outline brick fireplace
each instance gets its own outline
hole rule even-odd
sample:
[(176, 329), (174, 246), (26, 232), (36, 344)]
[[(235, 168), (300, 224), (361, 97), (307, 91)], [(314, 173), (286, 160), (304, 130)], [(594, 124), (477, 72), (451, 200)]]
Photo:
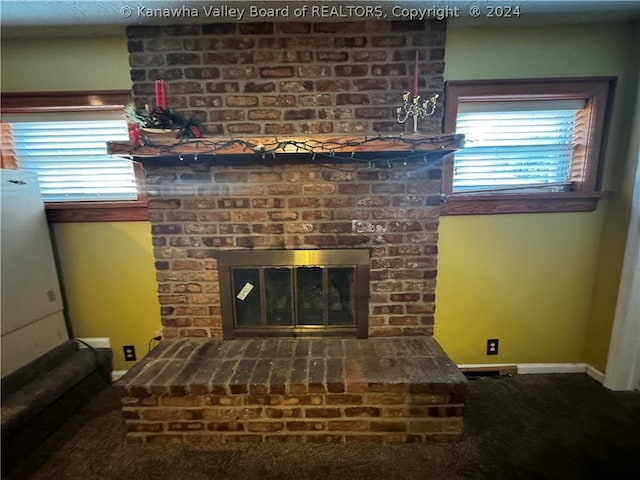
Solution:
[[(463, 377), (433, 338), (443, 151), (421, 155), (405, 147), (401, 155), (370, 151), (364, 156), (312, 155), (294, 152), (273, 155), (173, 154), (159, 148), (158, 155), (138, 157), (145, 169), (162, 326), (163, 343), (118, 382), (130, 438), (149, 440), (159, 437), (186, 440), (200, 434), (217, 441), (300, 439), (304, 441), (416, 441), (458, 438), (462, 430), (462, 408), (467, 385)], [(320, 139), (330, 135), (408, 135), (395, 119), (395, 109), (410, 86), (416, 50), (420, 61), (420, 92), (443, 94), (445, 22), (376, 22), (223, 24), (128, 28), (133, 97), (139, 105), (152, 103), (155, 79), (167, 80), (169, 107), (198, 115), (210, 136), (292, 136)], [(276, 251), (367, 251), (365, 330), (352, 331), (343, 339), (294, 340), (221, 340), (233, 299), (222, 291), (220, 257), (227, 251), (267, 252)], [(443, 105), (439, 104), (434, 115), (419, 122), (421, 135), (440, 135)], [(260, 282), (248, 279), (242, 287), (251, 291)], [(325, 273), (323, 294), (326, 299), (330, 284)], [(300, 336), (300, 331), (289, 328), (287, 335)]]

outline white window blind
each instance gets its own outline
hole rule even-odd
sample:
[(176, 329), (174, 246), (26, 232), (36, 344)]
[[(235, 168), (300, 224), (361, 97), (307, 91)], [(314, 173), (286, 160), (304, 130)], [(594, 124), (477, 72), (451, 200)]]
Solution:
[(574, 153), (576, 114), (584, 105), (584, 101), (534, 102), (517, 102), (471, 103), (461, 107), (457, 116), (456, 133), (465, 134), (465, 148), (455, 154), (453, 182), (453, 193), (519, 190), (530, 188), (557, 191), (567, 190), (570, 184), (571, 166)]
[(48, 120), (26, 116), (18, 116), (20, 121), (12, 121), (3, 116), (10, 125), (19, 169), (34, 171), (38, 174), (41, 190), (44, 200), (49, 202), (137, 200), (137, 186), (132, 161), (107, 154), (106, 141), (128, 141), (128, 132), (125, 119), (111, 119), (96, 120), (94, 115), (73, 114), (71, 121), (69, 116), (55, 114)]

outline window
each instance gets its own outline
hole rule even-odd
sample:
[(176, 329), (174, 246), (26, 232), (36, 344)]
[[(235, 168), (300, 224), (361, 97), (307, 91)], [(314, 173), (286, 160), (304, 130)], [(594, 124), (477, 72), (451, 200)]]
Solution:
[(140, 166), (128, 160), (109, 155), (105, 144), (111, 140), (128, 140), (127, 124), (123, 117), (123, 108), (130, 95), (121, 93), (103, 92), (95, 95), (78, 93), (44, 94), (3, 94), (3, 165), (37, 172), (49, 219), (53, 221), (110, 221), (147, 219), (146, 198), (141, 185), (142, 174)]
[(612, 78), (482, 81), (447, 82), (446, 91), (445, 132), (465, 134), (465, 148), (457, 152), (446, 164), (444, 189), (447, 200), (443, 206), (443, 215), (566, 211), (591, 211), (597, 207), (606, 122), (615, 82)]
[[(9, 125), (13, 140), (13, 145), (18, 169), (37, 172), (44, 202), (137, 200), (137, 186), (132, 162), (118, 157), (113, 157), (107, 153), (106, 142), (110, 140), (128, 140), (127, 122), (119, 118), (106, 119), (107, 115), (99, 115), (75, 114), (71, 115), (49, 114), (42, 116), (42, 121), (36, 121), (34, 114), (24, 116), (5, 116), (4, 120)], [(99, 121), (93, 117), (104, 117)]]

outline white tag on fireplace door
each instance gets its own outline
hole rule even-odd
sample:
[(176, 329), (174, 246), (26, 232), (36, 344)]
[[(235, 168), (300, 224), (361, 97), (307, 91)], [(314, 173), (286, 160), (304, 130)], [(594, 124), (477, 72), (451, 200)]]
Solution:
[(253, 289), (254, 287), (251, 283), (247, 282), (236, 296), (239, 300), (245, 300), (246, 298)]

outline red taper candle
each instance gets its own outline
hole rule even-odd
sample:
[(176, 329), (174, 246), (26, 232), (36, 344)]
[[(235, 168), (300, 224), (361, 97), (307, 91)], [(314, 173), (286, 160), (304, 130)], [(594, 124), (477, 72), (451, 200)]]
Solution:
[(156, 80), (155, 83), (155, 103), (156, 107), (161, 107), (161, 103), (160, 80)]
[(166, 87), (166, 83), (163, 79), (161, 82), (162, 102), (162, 108), (166, 110), (168, 107), (167, 92)]

